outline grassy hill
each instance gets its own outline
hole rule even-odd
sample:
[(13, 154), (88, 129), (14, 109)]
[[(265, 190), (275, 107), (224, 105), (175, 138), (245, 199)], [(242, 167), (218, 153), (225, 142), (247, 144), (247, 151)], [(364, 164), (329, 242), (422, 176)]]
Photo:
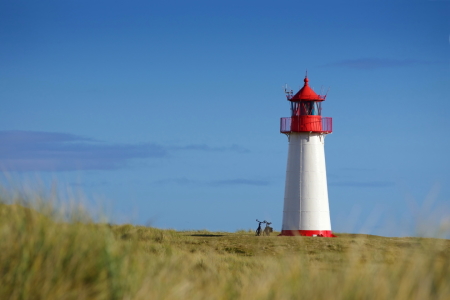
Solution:
[(257, 237), (251, 232), (240, 231), (233, 233), (223, 232), (162, 230), (155, 228), (127, 225), (115, 225), (92, 223), (87, 213), (80, 209), (58, 212), (50, 205), (35, 205), (33, 209), (25, 208), (23, 204), (0, 204), (0, 299), (450, 299), (450, 240), (426, 238), (389, 238), (377, 236), (352, 234), (338, 234), (338, 238), (300, 237), (277, 237), (275, 231), (271, 237)]

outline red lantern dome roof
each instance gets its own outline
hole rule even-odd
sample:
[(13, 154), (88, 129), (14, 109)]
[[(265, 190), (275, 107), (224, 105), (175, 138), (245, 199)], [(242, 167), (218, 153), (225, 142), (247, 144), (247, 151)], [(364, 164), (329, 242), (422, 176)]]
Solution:
[(304, 81), (304, 86), (293, 96), (288, 100), (291, 101), (296, 102), (301, 101), (324, 101), (326, 96), (321, 96), (314, 92), (312, 88), (308, 85), (309, 80), (306, 75)]

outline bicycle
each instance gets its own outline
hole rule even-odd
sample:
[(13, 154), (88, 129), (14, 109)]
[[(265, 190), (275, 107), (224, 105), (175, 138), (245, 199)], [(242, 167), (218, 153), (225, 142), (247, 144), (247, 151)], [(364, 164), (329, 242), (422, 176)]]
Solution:
[(256, 236), (260, 236), (262, 231), (261, 226), (262, 223), (266, 223), (266, 221), (264, 221), (262, 222), (257, 219), (256, 220), (259, 224), (257, 230), (256, 228), (255, 234)]

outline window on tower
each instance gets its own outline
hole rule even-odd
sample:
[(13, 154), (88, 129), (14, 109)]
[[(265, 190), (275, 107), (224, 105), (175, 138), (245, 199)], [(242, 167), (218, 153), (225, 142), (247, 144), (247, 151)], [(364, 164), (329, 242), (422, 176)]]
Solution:
[(311, 115), (321, 115), (321, 102), (317, 101), (303, 101), (299, 102), (291, 102), (291, 108), (292, 116)]

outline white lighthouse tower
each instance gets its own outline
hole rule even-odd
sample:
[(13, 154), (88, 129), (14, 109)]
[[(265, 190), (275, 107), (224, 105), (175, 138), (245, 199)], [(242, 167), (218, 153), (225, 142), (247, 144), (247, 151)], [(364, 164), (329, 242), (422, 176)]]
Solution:
[(291, 90), (286, 92), (291, 105), (291, 117), (281, 119), (281, 133), (288, 135), (289, 144), (286, 177), (282, 230), (281, 236), (313, 236), (334, 237), (331, 230), (324, 148), (324, 143), (326, 135), (332, 132), (332, 118), (322, 117), (322, 110), (321, 106), (326, 97), (316, 94), (308, 84), (307, 75), (304, 80), (304, 85), (294, 96)]

